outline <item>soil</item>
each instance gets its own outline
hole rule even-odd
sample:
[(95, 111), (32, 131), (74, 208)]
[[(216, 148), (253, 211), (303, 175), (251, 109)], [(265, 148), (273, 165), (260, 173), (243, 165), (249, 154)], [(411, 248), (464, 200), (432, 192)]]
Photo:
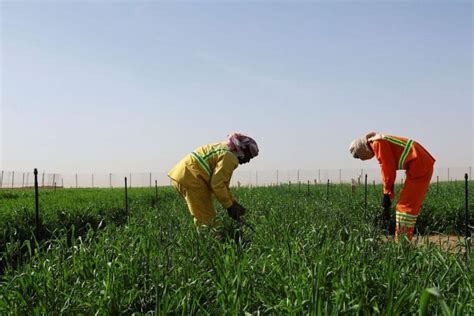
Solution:
[[(419, 235), (415, 235), (411, 242), (414, 245), (422, 247), (430, 245), (437, 246), (443, 250), (452, 253), (465, 253), (466, 249), (465, 242), (465, 237), (461, 236), (451, 235), (429, 235), (425, 236)], [(474, 251), (473, 246), (474, 246), (472, 238), (468, 239), (470, 251)], [(393, 240), (393, 236), (383, 238), (384, 241)]]

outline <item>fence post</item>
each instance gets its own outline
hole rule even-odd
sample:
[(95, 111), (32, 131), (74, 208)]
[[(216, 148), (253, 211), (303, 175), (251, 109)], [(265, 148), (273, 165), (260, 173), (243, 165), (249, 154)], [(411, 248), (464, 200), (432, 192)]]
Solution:
[(327, 200), (329, 200), (329, 189), (330, 181), (328, 178), (327, 183)]
[(132, 175), (130, 172), (129, 184), (129, 188), (133, 187), (132, 186)]
[(469, 252), (470, 237), (469, 218), (469, 213), (468, 194), (468, 175), (466, 172), (465, 177), (465, 240), (466, 254), (466, 258), (469, 258), (468, 254)]
[(307, 194), (309, 197), (310, 189), (310, 182), (308, 179), (307, 184)]
[(276, 183), (278, 187), (279, 181), (279, 173), (277, 169), (276, 172)]
[(342, 172), (340, 168), (339, 170), (339, 184), (343, 183), (342, 182)]
[(15, 173), (13, 170), (12, 175), (12, 190), (14, 187), (14, 177)]
[(25, 174), (23, 171), (22, 176), (22, 187), (21, 185), (22, 189), (24, 186)]
[(367, 199), (368, 183), (368, 177), (366, 173), (365, 175), (365, 186), (364, 203), (364, 210), (365, 214), (364, 214), (367, 219), (367, 203), (368, 205)]
[(44, 187), (44, 179), (45, 173), (43, 170), (42, 177), (42, 187)]
[(319, 168), (318, 171), (318, 183), (321, 183), (320, 170)]
[(64, 180), (61, 176), (61, 186), (64, 190)]
[(298, 192), (302, 191), (301, 190), (301, 183), (302, 182), (298, 181)]
[(450, 180), (450, 168), (447, 168), (447, 173), (448, 183)]
[(35, 214), (36, 234), (36, 239), (38, 240), (40, 236), (40, 229), (39, 224), (40, 226), (39, 219), (39, 201), (38, 182), (38, 178), (37, 180), (38, 172), (36, 168), (34, 170), (34, 177), (35, 197)]
[(126, 213), (128, 216), (129, 211), (128, 213), (128, 198), (127, 183), (127, 177), (125, 177), (125, 207)]
[(439, 192), (439, 176), (437, 176), (437, 195)]
[(76, 172), (75, 177), (76, 188), (78, 188), (78, 176)]
[(158, 200), (158, 193), (157, 180), (155, 180), (155, 198), (157, 202)]

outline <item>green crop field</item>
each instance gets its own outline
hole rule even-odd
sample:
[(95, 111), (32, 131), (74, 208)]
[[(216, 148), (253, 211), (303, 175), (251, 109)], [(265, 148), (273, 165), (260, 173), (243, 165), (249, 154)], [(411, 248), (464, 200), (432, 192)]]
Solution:
[[(170, 187), (160, 188), (157, 200), (154, 188), (129, 189), (129, 213), (124, 208), (124, 191), (119, 189), (64, 189), (40, 191), (41, 228), (39, 238), (35, 238), (34, 193), (30, 190), (0, 190), (0, 314), (26, 315), (39, 314), (202, 314), (206, 315), (243, 314), (311, 314), (315, 315), (350, 314), (371, 314), (474, 315), (474, 281), (472, 252), (465, 253), (463, 245), (458, 251), (447, 251), (433, 244), (396, 243), (385, 240), (381, 222), (381, 186), (369, 186), (367, 208), (364, 201), (364, 187), (359, 185), (354, 195), (349, 185), (313, 186), (285, 185), (276, 187), (234, 188), (235, 198), (250, 210), (244, 218), (255, 230), (233, 223), (219, 206), (223, 230), (227, 237), (223, 240), (216, 238), (213, 231), (196, 229), (184, 203)], [(449, 182), (431, 185), (417, 224), (418, 235), (446, 234), (463, 244), (464, 220), (464, 183)], [(472, 208), (472, 193), (469, 199)]]

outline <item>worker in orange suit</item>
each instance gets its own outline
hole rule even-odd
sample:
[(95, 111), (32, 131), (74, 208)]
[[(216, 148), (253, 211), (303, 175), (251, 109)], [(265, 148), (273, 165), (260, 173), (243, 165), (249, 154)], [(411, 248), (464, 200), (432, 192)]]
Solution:
[(400, 240), (400, 236), (405, 236), (408, 240), (412, 239), (417, 218), (432, 177), (435, 160), (431, 154), (419, 143), (407, 138), (395, 136), (379, 134), (372, 132), (364, 136), (353, 140), (349, 149), (354, 158), (364, 160), (368, 160), (375, 156), (380, 164), (383, 181), (383, 197), (382, 206), (390, 211), (391, 201), (395, 197), (394, 190), (394, 186), (397, 170), (406, 170), (406, 179), (396, 206), (396, 217), (395, 240)]
[(229, 216), (235, 220), (240, 221), (240, 218), (247, 210), (237, 202), (233, 196), (229, 188), (232, 175), (234, 170), (241, 164), (247, 163), (258, 155), (259, 149), (254, 139), (245, 135), (238, 133), (233, 133), (223, 142), (205, 145), (198, 148), (186, 156), (177, 164), (173, 168), (168, 174), (174, 187), (185, 200), (196, 225), (216, 226), (216, 212), (213, 205), (213, 195), (227, 211)]

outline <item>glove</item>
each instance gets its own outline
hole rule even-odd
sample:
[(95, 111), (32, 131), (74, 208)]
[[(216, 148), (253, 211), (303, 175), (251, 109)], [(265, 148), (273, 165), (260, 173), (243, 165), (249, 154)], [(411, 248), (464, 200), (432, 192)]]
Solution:
[(240, 217), (246, 213), (246, 209), (238, 203), (234, 201), (232, 205), (228, 208), (227, 209), (228, 215), (233, 219), (237, 221), (240, 221)]
[(382, 207), (385, 209), (390, 209), (391, 205), (391, 201), (390, 196), (389, 194), (384, 194), (383, 196), (382, 203)]
[(388, 212), (388, 218), (390, 215), (391, 202), (390, 195), (388, 194), (384, 194), (382, 201), (382, 208), (383, 206), (385, 213), (386, 218)]

